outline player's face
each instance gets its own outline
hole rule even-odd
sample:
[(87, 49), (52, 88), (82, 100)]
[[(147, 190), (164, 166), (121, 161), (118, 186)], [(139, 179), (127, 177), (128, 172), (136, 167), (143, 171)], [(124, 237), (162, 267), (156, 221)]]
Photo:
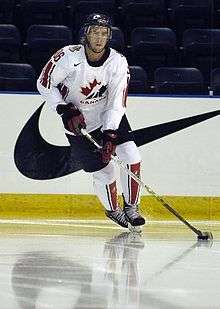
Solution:
[(109, 38), (109, 30), (107, 27), (99, 26), (92, 26), (90, 29), (89, 33), (87, 35), (87, 39), (89, 43), (91, 50), (96, 53), (99, 53), (103, 51), (106, 45)]

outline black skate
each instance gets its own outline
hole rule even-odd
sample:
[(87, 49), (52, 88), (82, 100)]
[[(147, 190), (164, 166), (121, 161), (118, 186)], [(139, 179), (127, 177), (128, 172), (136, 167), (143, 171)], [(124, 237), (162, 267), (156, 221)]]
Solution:
[(140, 226), (145, 224), (145, 219), (139, 214), (138, 205), (131, 205), (127, 204), (124, 200), (124, 211), (126, 219), (132, 226)]
[(126, 219), (124, 211), (119, 207), (114, 211), (107, 211), (107, 209), (105, 213), (106, 215), (106, 216), (118, 224), (123, 227), (128, 228), (128, 223)]

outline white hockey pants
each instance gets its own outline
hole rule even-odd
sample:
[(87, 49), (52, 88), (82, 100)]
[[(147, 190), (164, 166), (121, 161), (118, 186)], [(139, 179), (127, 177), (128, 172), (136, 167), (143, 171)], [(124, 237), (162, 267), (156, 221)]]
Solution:
[[(94, 188), (95, 192), (103, 205), (104, 205), (105, 209), (110, 211), (114, 210), (118, 207), (117, 194), (117, 186), (116, 182), (117, 172), (117, 167), (115, 162), (111, 161), (108, 165), (102, 169), (98, 171), (93, 173), (93, 178)], [(140, 163), (141, 159), (138, 148), (133, 141), (131, 141), (118, 145), (116, 148), (116, 153), (120, 160), (124, 162), (129, 169), (138, 176), (140, 176)], [(124, 198), (126, 203), (132, 205), (138, 205), (140, 198), (140, 185), (130, 176), (125, 171), (121, 169), (120, 172), (120, 179), (122, 191)]]

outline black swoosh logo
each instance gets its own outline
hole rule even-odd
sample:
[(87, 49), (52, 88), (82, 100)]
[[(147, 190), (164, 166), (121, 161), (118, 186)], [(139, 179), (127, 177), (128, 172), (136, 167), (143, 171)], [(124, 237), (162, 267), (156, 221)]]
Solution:
[[(64, 176), (80, 170), (82, 167), (73, 149), (69, 146), (59, 146), (53, 145), (44, 140), (40, 133), (38, 125), (41, 112), (45, 101), (35, 112), (27, 122), (21, 132), (17, 139), (14, 151), (14, 159), (16, 166), (21, 173), (25, 176), (32, 179), (41, 180), (52, 179)], [(214, 117), (220, 115), (220, 110), (209, 112), (185, 118), (140, 129), (132, 131), (135, 142), (138, 147), (156, 140), (163, 137)]]

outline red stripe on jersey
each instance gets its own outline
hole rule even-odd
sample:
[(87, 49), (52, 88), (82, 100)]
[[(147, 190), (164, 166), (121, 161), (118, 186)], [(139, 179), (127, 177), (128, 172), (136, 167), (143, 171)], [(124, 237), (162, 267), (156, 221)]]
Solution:
[(45, 67), (43, 71), (41, 81), (40, 81), (42, 85), (46, 88), (50, 88), (50, 76), (52, 72), (55, 67), (55, 63), (54, 65), (52, 61), (49, 61)]
[(48, 75), (48, 89), (50, 89), (51, 83), (51, 75), (56, 65), (54, 64), (51, 69)]
[(117, 191), (116, 182), (115, 180), (112, 184), (106, 185), (106, 187), (109, 203), (112, 210), (116, 210), (118, 206), (117, 203)]
[[(132, 177), (128, 176), (129, 178), (129, 204), (134, 205), (138, 204), (137, 203), (139, 198), (140, 186)], [(136, 176), (140, 177), (140, 161), (139, 163), (133, 164), (132, 163), (129, 167), (130, 171), (136, 175)]]
[(126, 107), (127, 102), (128, 90), (128, 86), (124, 89), (123, 94), (123, 104), (122, 102), (123, 107)]
[(66, 99), (69, 93), (69, 89), (67, 87), (67, 91), (64, 97), (64, 101)]
[(125, 89), (124, 88), (123, 93), (122, 106), (125, 107), (126, 107), (128, 92), (129, 80), (129, 76), (127, 79), (127, 85)]
[(69, 93), (69, 90), (66, 86), (61, 83), (57, 86), (57, 87), (59, 91), (62, 96), (63, 100), (64, 98), (64, 101)]

